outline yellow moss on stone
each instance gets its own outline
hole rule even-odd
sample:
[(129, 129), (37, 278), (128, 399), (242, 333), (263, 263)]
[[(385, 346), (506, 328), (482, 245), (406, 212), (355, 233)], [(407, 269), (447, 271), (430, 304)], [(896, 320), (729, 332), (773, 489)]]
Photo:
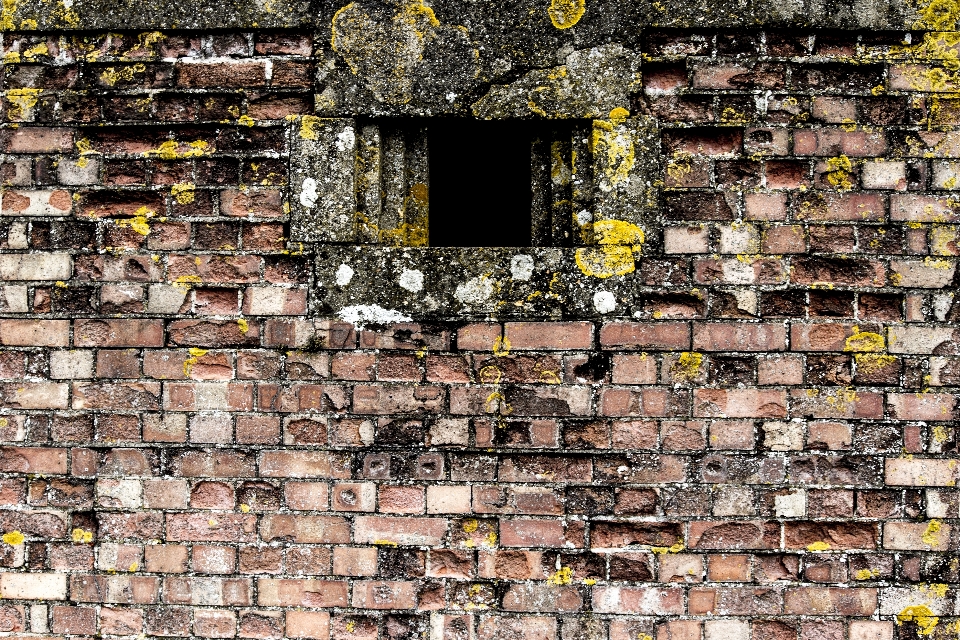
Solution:
[(570, 28), (577, 24), (585, 13), (585, 0), (552, 0), (547, 11), (547, 12), (554, 27), (561, 30)]

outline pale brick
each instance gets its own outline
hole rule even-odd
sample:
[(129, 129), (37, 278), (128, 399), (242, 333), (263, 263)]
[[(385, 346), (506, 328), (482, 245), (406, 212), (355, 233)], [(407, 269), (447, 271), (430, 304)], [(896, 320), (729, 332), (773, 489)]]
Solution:
[(72, 258), (67, 254), (47, 253), (49, 254), (6, 254), (0, 255), (0, 280), (9, 281), (41, 281), (66, 280), (70, 278), (72, 273)]
[(64, 350), (50, 352), (50, 377), (54, 379), (84, 379), (93, 377), (94, 369), (94, 356), (93, 351), (83, 350)]
[(960, 477), (960, 465), (956, 459), (903, 458), (886, 458), (885, 463), (885, 484), (892, 486), (954, 486)]
[(939, 347), (946, 345), (956, 345), (955, 330), (949, 327), (896, 326), (895, 326), (889, 328), (888, 333), (889, 352), (893, 353), (914, 354), (932, 354)]
[(0, 215), (13, 216), (60, 216), (69, 215), (72, 207), (72, 198), (70, 192), (63, 190), (10, 190), (0, 194)]
[(65, 600), (67, 595), (67, 574), (37, 573), (2, 573), (0, 577), (0, 597), (7, 599), (48, 600)]
[(448, 513), (469, 513), (471, 509), (471, 488), (467, 486), (427, 486), (427, 513), (431, 514)]

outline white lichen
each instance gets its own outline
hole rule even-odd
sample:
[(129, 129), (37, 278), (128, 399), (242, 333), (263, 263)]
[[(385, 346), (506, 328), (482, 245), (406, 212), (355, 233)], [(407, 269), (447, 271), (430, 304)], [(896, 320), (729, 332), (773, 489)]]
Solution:
[(419, 270), (404, 269), (399, 278), (399, 286), (404, 289), (414, 293), (416, 293), (422, 290), (424, 285), (424, 274)]
[(606, 291), (599, 291), (594, 294), (593, 303), (594, 307), (599, 313), (604, 314), (613, 312), (616, 308), (616, 300), (613, 293)]
[(511, 271), (511, 275), (514, 280), (525, 281), (529, 281), (532, 275), (534, 267), (534, 261), (531, 255), (519, 254), (512, 257), (510, 267)]
[(470, 305), (481, 304), (491, 298), (494, 290), (493, 283), (487, 276), (481, 275), (457, 286), (454, 297), (462, 303)]
[(343, 320), (353, 324), (359, 328), (369, 324), (386, 324), (398, 322), (408, 322), (413, 319), (395, 310), (386, 309), (378, 305), (354, 305), (340, 309), (338, 316)]
[(351, 281), (355, 271), (349, 266), (345, 264), (341, 264), (338, 268), (335, 274), (335, 280), (337, 285), (341, 287), (347, 286)]
[(317, 189), (318, 186), (316, 180), (308, 177), (303, 180), (302, 187), (299, 197), (299, 201), (305, 208), (313, 208), (316, 204), (319, 198), (319, 195)]

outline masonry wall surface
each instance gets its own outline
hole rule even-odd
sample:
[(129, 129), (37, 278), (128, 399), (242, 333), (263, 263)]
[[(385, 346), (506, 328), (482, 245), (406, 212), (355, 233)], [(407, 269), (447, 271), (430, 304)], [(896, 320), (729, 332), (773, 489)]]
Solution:
[[(145, 637), (482, 640), (880, 640), (960, 637), (960, 506), (957, 421), (960, 386), (960, 248), (960, 8), (952, 4), (788, 4), (607, 6), (599, 2), (425, 4), (424, 2), (235, 6), (4, 2), (0, 240), (0, 635), (21, 638)], [(593, 214), (568, 220), (578, 235), (567, 248), (431, 249), (404, 215), (375, 227), (349, 210), (364, 164), (353, 165), (353, 117), (435, 115), (593, 119), (594, 186), (584, 186)], [(336, 200), (350, 215), (329, 217), (346, 241), (312, 217)], [(318, 165), (323, 129), (337, 134)], [(309, 176), (321, 186), (313, 205), (303, 181)]]

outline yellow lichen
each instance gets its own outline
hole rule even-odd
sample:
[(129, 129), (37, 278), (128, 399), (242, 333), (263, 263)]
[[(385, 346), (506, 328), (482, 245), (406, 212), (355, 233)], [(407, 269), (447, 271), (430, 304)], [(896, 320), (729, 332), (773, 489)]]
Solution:
[(853, 326), (853, 334), (846, 339), (844, 349), (847, 352), (876, 352), (883, 351), (885, 347), (885, 341), (882, 335), (872, 332), (861, 332), (857, 326)]
[(570, 584), (572, 582), (573, 570), (569, 567), (562, 567), (547, 579), (549, 583), (559, 586)]
[(4, 543), (8, 545), (15, 546), (22, 545), (24, 542), (24, 535), (20, 532), (15, 530), (3, 534), (2, 538)]
[(384, 546), (397, 547), (399, 543), (386, 539), (377, 539), (373, 541), (374, 545), (380, 546)]
[(171, 187), (171, 195), (173, 196), (177, 203), (184, 205), (194, 202), (195, 198), (195, 192), (196, 186), (192, 183), (182, 183), (180, 184), (176, 184)]
[(85, 530), (81, 528), (74, 528), (71, 533), (71, 538), (73, 542), (78, 543), (85, 543), (85, 544), (93, 542), (93, 533)]
[(47, 43), (44, 42), (36, 45), (25, 50), (22, 54), (22, 57), (30, 61), (35, 61), (36, 57), (43, 55), (49, 55), (49, 49)]
[(635, 149), (631, 129), (620, 126), (624, 120), (617, 118), (611, 118), (611, 120), (594, 120), (591, 141), (591, 149), (604, 178), (600, 181), (599, 188), (606, 192), (612, 191), (617, 185), (628, 180), (630, 173), (635, 165)]
[(243, 513), (248, 513), (251, 511), (251, 507), (245, 503), (241, 503), (239, 506), (240, 511)]
[(837, 157), (829, 158), (826, 161), (828, 171), (826, 176), (827, 182), (841, 191), (853, 189), (852, 174), (852, 164), (849, 158), (845, 154)]
[(2, 9), (0, 9), (0, 31), (12, 31), (16, 29), (16, 25), (14, 21), (14, 14), (16, 13), (18, 4), (17, 0), (3, 0), (2, 5)]
[(830, 550), (831, 547), (829, 543), (822, 541), (817, 541), (807, 545), (806, 549), (811, 552), (817, 552)]
[(585, 12), (585, 0), (552, 0), (547, 12), (554, 27), (561, 30), (570, 28), (577, 24)]
[(678, 185), (682, 184), (683, 178), (692, 172), (692, 154), (677, 150), (673, 155), (666, 167), (666, 175)]
[(947, 592), (949, 589), (949, 585), (942, 583), (933, 583), (929, 584), (920, 584), (919, 589), (922, 593), (931, 594), (938, 598), (942, 598), (946, 597)]
[(866, 374), (874, 373), (881, 370), (897, 361), (897, 357), (888, 355), (869, 353), (856, 353), (854, 356), (858, 372)]
[(862, 569), (855, 572), (855, 580), (869, 580), (878, 577), (880, 574), (879, 570), (875, 569)]
[(176, 278), (173, 284), (174, 287), (185, 292), (191, 288), (191, 283), (201, 283), (202, 279), (196, 275), (184, 275)]
[(645, 239), (643, 231), (633, 223), (617, 220), (602, 220), (592, 224), (594, 239), (601, 246), (576, 249), (575, 260), (582, 273), (593, 277), (604, 278), (633, 272), (635, 268), (634, 253), (640, 253)]
[(110, 86), (114, 86), (117, 82), (122, 81), (130, 82), (135, 78), (135, 74), (146, 72), (146, 66), (142, 63), (138, 63), (134, 65), (122, 67), (118, 70), (114, 67), (108, 67), (100, 75), (101, 79)]
[(933, 634), (938, 623), (939, 619), (927, 605), (916, 605), (904, 608), (896, 617), (897, 624), (901, 625), (906, 622), (913, 622), (918, 626), (918, 635), (929, 635)]
[(238, 118), (238, 123), (245, 126), (251, 127), (255, 125), (255, 121), (251, 117), (247, 115), (243, 115)]
[(182, 159), (202, 156), (202, 155), (214, 151), (206, 141), (198, 140), (186, 144), (190, 148), (183, 152), (177, 151), (181, 143), (171, 140), (163, 142), (156, 150), (148, 150), (142, 154), (147, 157), (155, 156), (161, 159), (166, 160)]
[(675, 381), (680, 382), (684, 381), (689, 382), (696, 378), (700, 374), (703, 358), (703, 354), (692, 352), (685, 352), (680, 354), (678, 358), (671, 367), (671, 373)]
[(685, 549), (685, 546), (682, 541), (679, 541), (673, 545), (669, 547), (663, 547), (657, 546), (651, 547), (651, 551), (655, 554), (659, 555), (668, 554), (674, 554), (679, 553)]
[(463, 522), (462, 529), (465, 533), (472, 533), (478, 530), (479, 524), (478, 520), (474, 519), (468, 519)]
[(495, 356), (500, 357), (506, 356), (510, 353), (511, 345), (511, 341), (505, 336), (495, 338), (492, 350)]
[(942, 528), (942, 524), (940, 520), (932, 519), (928, 524), (927, 528), (921, 536), (922, 542), (932, 547), (937, 547), (940, 543), (940, 532)]
[(249, 326), (247, 320), (241, 318), (236, 321), (239, 329), (241, 333), (246, 334), (249, 330)]
[(184, 360), (183, 369), (184, 376), (187, 377), (191, 376), (193, 366), (198, 362), (199, 358), (205, 355), (209, 351), (198, 348), (190, 348), (189, 351), (190, 356)]
[(140, 207), (135, 213), (133, 217), (128, 219), (120, 219), (115, 221), (116, 225), (122, 227), (128, 227), (140, 235), (146, 236), (150, 234), (151, 229), (148, 223), (148, 219), (154, 216), (155, 212), (145, 207)]
[(9, 111), (9, 116), (13, 119), (20, 119), (25, 117), (26, 113), (38, 103), (39, 95), (42, 89), (32, 88), (17, 88), (6, 91), (6, 96), (7, 100), (10, 104)]

